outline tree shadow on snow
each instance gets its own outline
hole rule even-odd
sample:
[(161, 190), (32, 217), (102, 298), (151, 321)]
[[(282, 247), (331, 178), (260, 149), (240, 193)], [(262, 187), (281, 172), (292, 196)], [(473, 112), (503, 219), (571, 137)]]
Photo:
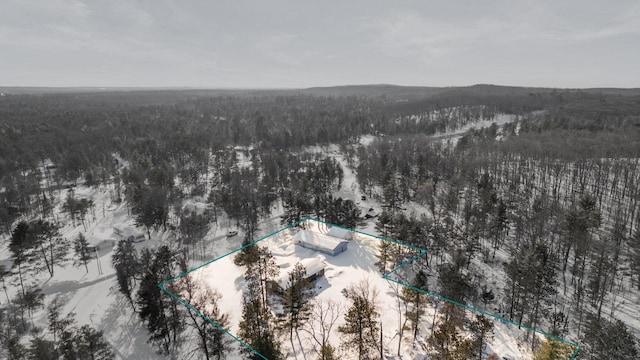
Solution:
[(111, 344), (117, 359), (134, 360), (168, 359), (168, 357), (158, 354), (156, 350), (152, 345), (148, 343), (148, 331), (140, 319), (133, 313), (130, 305), (126, 299), (121, 295), (117, 294), (117, 299), (104, 313), (101, 323), (105, 337)]
[(94, 280), (90, 281), (57, 281), (50, 284), (47, 282), (42, 285), (42, 290), (45, 295), (50, 295), (58, 293), (65, 293), (74, 292), (83, 288), (91, 286), (110, 279), (115, 278), (116, 274), (111, 274), (109, 275), (104, 275)]

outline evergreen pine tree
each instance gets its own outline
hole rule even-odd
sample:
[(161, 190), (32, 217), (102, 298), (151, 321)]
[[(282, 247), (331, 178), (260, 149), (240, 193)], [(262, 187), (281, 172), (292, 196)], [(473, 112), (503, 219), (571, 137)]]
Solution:
[[(437, 327), (429, 337), (427, 342), (431, 351), (431, 358), (438, 360), (445, 360), (452, 359), (463, 341), (461, 337), (460, 330), (463, 325), (463, 312), (462, 308), (447, 301), (442, 308), (442, 317), (440, 322)], [(464, 343), (460, 349), (462, 353), (468, 346)]]
[[(549, 338), (542, 342), (541, 346), (534, 354), (533, 360), (569, 360), (575, 351), (574, 347), (570, 345), (554, 339)], [(605, 358), (609, 358), (608, 356)]]
[(35, 335), (31, 340), (27, 352), (29, 359), (38, 360), (46, 360), (54, 358), (55, 351), (54, 342), (43, 338), (41, 335)]
[(364, 359), (369, 357), (372, 351), (378, 350), (378, 343), (379, 329), (378, 324), (379, 312), (375, 301), (377, 293), (375, 290), (371, 290), (368, 281), (364, 280), (358, 284), (350, 286), (347, 290), (347, 295), (351, 303), (345, 315), (345, 324), (339, 327), (338, 331), (343, 334), (343, 348), (350, 350), (357, 349), (358, 359)]
[(24, 281), (23, 279), (29, 263), (33, 261), (33, 253), (31, 250), (33, 245), (33, 241), (30, 232), (29, 224), (24, 221), (20, 221), (13, 229), (9, 245), (9, 249), (12, 255), (11, 258), (12, 259), (13, 267), (18, 269), (18, 277), (23, 297), (25, 293)]
[(334, 348), (331, 344), (326, 344), (320, 348), (320, 353), (318, 359), (319, 360), (337, 360), (339, 359), (335, 349)]
[(637, 285), (638, 290), (640, 290), (640, 217), (637, 226), (636, 224), (636, 229), (632, 237), (629, 238), (630, 258), (630, 266), (632, 270), (636, 277)]
[(38, 220), (28, 224), (28, 230), (30, 241), (30, 246), (33, 253), (34, 259), (38, 258), (42, 261), (39, 262), (40, 266), (36, 266), (36, 270), (46, 269), (51, 277), (54, 275), (54, 271), (55, 265), (67, 259), (69, 244), (65, 238), (61, 237), (57, 226), (46, 221)]
[(104, 339), (102, 331), (97, 330), (88, 325), (83, 325), (78, 331), (75, 339), (77, 350), (77, 358), (81, 359), (102, 360), (111, 360), (116, 358), (110, 347), (109, 343)]
[(7, 360), (19, 360), (26, 359), (27, 349), (21, 342), (19, 336), (14, 333), (6, 340), (7, 342), (6, 347), (7, 345)]
[(119, 290), (129, 301), (135, 311), (135, 307), (132, 295), (136, 277), (142, 268), (142, 264), (139, 258), (133, 243), (127, 240), (120, 240), (117, 245), (114, 253), (112, 257), (112, 262), (113, 266), (116, 271), (116, 276)]
[(584, 337), (584, 352), (583, 356), (588, 359), (603, 359), (605, 358), (626, 360), (637, 359), (640, 354), (636, 337), (631, 333), (623, 322), (617, 319), (611, 322), (602, 319), (594, 318), (588, 322)]
[(382, 274), (386, 274), (388, 269), (388, 264), (392, 259), (392, 244), (388, 241), (384, 240), (380, 240), (378, 247), (379, 253), (375, 256), (379, 259), (375, 264), (378, 268)]
[[(280, 344), (274, 334), (272, 313), (268, 303), (268, 297), (271, 284), (280, 271), (267, 247), (255, 245), (247, 248), (256, 248), (247, 254), (243, 261), (246, 268), (245, 275), (246, 289), (244, 294), (243, 315), (240, 324), (239, 336), (257, 352), (268, 359), (278, 359), (282, 357)], [(245, 355), (250, 359), (264, 359), (247, 348)]]
[(488, 341), (493, 338), (493, 323), (488, 318), (483, 315), (477, 315), (474, 321), (471, 322), (469, 326), (472, 336), (472, 353), (478, 360), (482, 360), (482, 357)]
[[(274, 335), (271, 322), (272, 322), (271, 312), (265, 310), (261, 304), (259, 293), (253, 295), (245, 296), (243, 308), (242, 319), (239, 325), (239, 337), (253, 349), (243, 348), (246, 359), (257, 360), (263, 360), (265, 356), (268, 359), (282, 359), (281, 346)], [(255, 352), (260, 354), (259, 356)]]
[(72, 222), (73, 226), (75, 226), (76, 217), (78, 213), (78, 202), (75, 198), (74, 193), (71, 189), (67, 192), (67, 196), (65, 202), (63, 203), (62, 210), (68, 214), (69, 218)]
[(313, 295), (312, 284), (306, 278), (306, 270), (302, 264), (297, 263), (288, 275), (288, 281), (281, 298), (281, 303), (285, 318), (283, 326), (289, 330), (290, 340), (293, 341), (293, 332), (297, 330), (308, 318), (310, 311), (310, 306), (309, 301)]
[(63, 339), (68, 339), (73, 336), (69, 335), (73, 332), (72, 328), (75, 322), (73, 313), (68, 314), (65, 318), (61, 318), (60, 313), (62, 306), (58, 299), (54, 299), (47, 308), (48, 314), (48, 329), (53, 337), (53, 341), (55, 345), (55, 351), (56, 355), (61, 355), (61, 346), (63, 343)]
[(15, 302), (21, 309), (22, 313), (26, 312), (31, 319), (34, 311), (44, 306), (44, 294), (40, 288), (32, 286), (27, 288), (24, 294), (19, 293), (16, 298)]
[(159, 288), (158, 284), (164, 280), (172, 278), (174, 270), (173, 255), (167, 246), (161, 246), (156, 252), (150, 266), (145, 272), (138, 291), (137, 301), (139, 308), (139, 314), (142, 320), (146, 322), (147, 328), (150, 334), (150, 340), (158, 344), (162, 353), (166, 354), (170, 354), (174, 347), (179, 345), (179, 337), (184, 327), (183, 316), (177, 302), (169, 297), (166, 293)]
[(246, 246), (235, 255), (233, 259), (235, 265), (240, 266), (248, 266), (257, 262), (259, 254), (258, 250), (258, 246), (254, 245), (249, 245), (251, 246)]
[(272, 282), (279, 274), (279, 269), (271, 252), (265, 247), (256, 245), (257, 253), (257, 257), (254, 263), (247, 264), (247, 268), (245, 278), (249, 286), (255, 286), (258, 291), (260, 296), (259, 300), (265, 312), (267, 312), (269, 307), (268, 298)]
[(92, 258), (91, 254), (89, 250), (89, 244), (85, 236), (81, 232), (74, 239), (73, 243), (74, 249), (76, 256), (75, 260), (76, 264), (83, 264), (85, 267), (87, 274), (88, 272), (88, 263)]
[(391, 228), (393, 224), (393, 217), (390, 212), (385, 209), (380, 214), (377, 218), (375, 228), (378, 233), (383, 237), (388, 238)]

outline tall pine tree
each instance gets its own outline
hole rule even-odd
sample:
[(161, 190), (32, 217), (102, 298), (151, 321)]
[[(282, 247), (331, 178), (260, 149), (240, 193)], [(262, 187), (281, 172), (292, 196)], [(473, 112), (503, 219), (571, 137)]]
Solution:
[(272, 324), (272, 316), (270, 311), (265, 311), (258, 296), (245, 296), (244, 301), (242, 315), (242, 319), (239, 325), (239, 337), (253, 349), (242, 348), (246, 359), (257, 360), (264, 360), (264, 358), (277, 360), (283, 358), (281, 350), (281, 345), (275, 336)]
[(159, 283), (174, 276), (174, 270), (173, 255), (167, 246), (161, 246), (156, 252), (148, 269), (146, 269), (139, 288), (137, 296), (137, 301), (139, 308), (139, 314), (142, 320), (146, 322), (147, 328), (150, 334), (150, 340), (155, 343), (160, 347), (160, 352), (168, 355), (179, 346), (179, 337), (184, 328), (184, 323), (182, 311), (182, 305), (179, 304), (158, 287)]
[(112, 262), (113, 266), (116, 271), (116, 275), (119, 291), (128, 299), (133, 310), (135, 311), (135, 306), (132, 294), (135, 283), (136, 277), (144, 266), (138, 255), (133, 243), (127, 240), (120, 240), (117, 245), (114, 253), (112, 257)]
[(283, 322), (283, 327), (289, 330), (290, 340), (293, 341), (293, 334), (308, 318), (310, 311), (310, 306), (309, 301), (313, 295), (312, 284), (306, 278), (306, 270), (302, 264), (297, 263), (288, 275), (287, 287), (284, 290), (281, 299), (281, 303), (285, 318)]
[(351, 350), (356, 348), (359, 359), (364, 359), (369, 357), (372, 352), (379, 349), (378, 338), (379, 334), (378, 319), (380, 315), (378, 311), (378, 307), (376, 303), (377, 291), (370, 288), (370, 284), (367, 280), (363, 280), (359, 283), (351, 286), (347, 289), (347, 295), (351, 303), (345, 315), (345, 324), (339, 327), (338, 331), (343, 334), (343, 348)]
[(88, 272), (88, 263), (91, 259), (91, 254), (89, 250), (89, 244), (85, 236), (80, 232), (74, 239), (73, 244), (76, 257), (75, 262), (77, 265), (82, 263), (85, 267), (87, 274)]

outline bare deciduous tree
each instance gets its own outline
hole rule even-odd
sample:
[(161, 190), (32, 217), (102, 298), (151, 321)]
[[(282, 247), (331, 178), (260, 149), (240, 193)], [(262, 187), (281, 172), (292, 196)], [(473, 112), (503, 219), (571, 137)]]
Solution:
[(340, 316), (342, 309), (341, 304), (330, 299), (317, 299), (311, 302), (311, 311), (307, 325), (303, 330), (309, 334), (312, 340), (319, 347), (313, 347), (319, 356), (319, 360), (329, 360), (333, 352), (333, 348), (329, 342), (329, 338), (336, 322)]

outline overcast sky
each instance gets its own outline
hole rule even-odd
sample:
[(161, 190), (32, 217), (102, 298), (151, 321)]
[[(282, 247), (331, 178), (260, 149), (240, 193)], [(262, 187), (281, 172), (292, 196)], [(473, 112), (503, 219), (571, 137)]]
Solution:
[(513, 0), (433, 1), (333, 0), (0, 0), (0, 86), (164, 86), (245, 88), (250, 87), (271, 88), (383, 83), (429, 86), (452, 86), (482, 83), (554, 87), (640, 87), (640, 1), (544, 0), (521, 1)]

